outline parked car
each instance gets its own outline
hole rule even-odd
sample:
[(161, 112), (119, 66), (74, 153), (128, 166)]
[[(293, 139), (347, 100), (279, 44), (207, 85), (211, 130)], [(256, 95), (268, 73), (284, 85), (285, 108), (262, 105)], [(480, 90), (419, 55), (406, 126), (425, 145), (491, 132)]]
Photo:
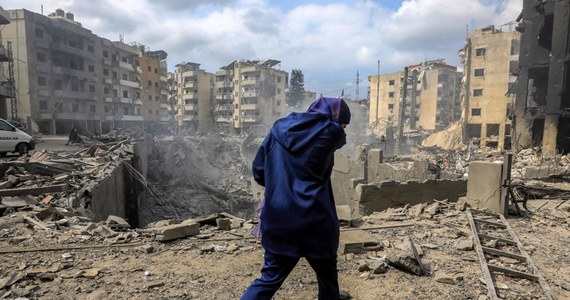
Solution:
[(7, 120), (0, 119), (0, 156), (4, 157), (8, 152), (16, 152), (21, 155), (26, 153), (30, 150), (35, 149), (35, 142), (34, 138), (29, 135), (8, 122)]

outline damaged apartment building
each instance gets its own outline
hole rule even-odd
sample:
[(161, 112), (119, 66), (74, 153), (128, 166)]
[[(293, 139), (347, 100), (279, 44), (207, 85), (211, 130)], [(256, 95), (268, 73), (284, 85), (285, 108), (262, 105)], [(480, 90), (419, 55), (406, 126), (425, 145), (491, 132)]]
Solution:
[(514, 100), (514, 85), (517, 78), (511, 74), (518, 69), (519, 47), (520, 34), (515, 31), (504, 32), (493, 26), (488, 26), (477, 30), (467, 38), (464, 48), (460, 50), (459, 54), (464, 64), (463, 93), (464, 108), (463, 113), (463, 135), (465, 144), (471, 141), (481, 146), (505, 149), (510, 147), (511, 141), (511, 123), (510, 116)]
[[(454, 121), (459, 119), (461, 109), (459, 93), (460, 81), (460, 73), (455, 66), (448, 65), (442, 60), (431, 60), (414, 65), (408, 66), (407, 81), (403, 81), (406, 76), (406, 72), (399, 72), (367, 77), (370, 84), (369, 98), (370, 104), (369, 122), (375, 134), (384, 135), (388, 138), (392, 136), (399, 124), (407, 131), (421, 129), (432, 131), (438, 131), (444, 128)], [(401, 112), (402, 102), (406, 108)]]
[[(29, 130), (50, 134), (66, 134), (73, 128), (91, 132), (106, 132), (115, 128), (134, 127), (152, 128), (169, 125), (169, 115), (167, 103), (166, 51), (148, 51), (145, 46), (134, 43), (129, 45), (121, 41), (113, 41), (97, 36), (74, 19), (74, 14), (60, 9), (46, 16), (23, 9), (7, 10), (12, 22), (3, 28), (4, 39), (12, 44), (15, 59), (14, 64), (18, 117), (26, 121)], [(9, 104), (4, 102), (1, 117), (6, 118)]]
[(171, 103), (176, 103), (175, 111), (178, 129), (203, 133), (209, 132), (214, 128), (238, 133), (244, 131), (250, 131), (271, 126), (275, 120), (285, 115), (286, 93), (288, 82), (288, 73), (275, 67), (280, 65), (280, 61), (271, 59), (264, 61), (237, 60), (223, 67), (214, 74), (201, 69), (199, 63), (187, 62), (177, 64), (175, 73), (169, 73), (168, 90)]
[[(12, 58), (11, 43), (6, 47), (3, 46), (4, 44), (2, 40), (2, 33), (0, 30), (0, 74), (7, 74), (7, 76), (3, 76), (0, 80), (0, 114), (7, 119), (8, 115), (7, 108), (11, 107), (14, 96), (13, 81), (13, 67), (14, 62)], [(4, 26), (10, 23), (10, 19), (9, 14), (7, 11), (0, 7), (0, 25)]]
[(546, 0), (542, 1), (530, 0), (524, 0), (522, 12), (518, 19), (519, 23), (515, 29), (521, 33), (520, 57), (516, 89), (516, 102), (513, 119), (514, 127), (513, 148), (520, 149), (532, 146), (541, 146), (544, 154), (568, 153), (570, 149), (570, 95), (568, 90), (570, 77), (569, 47), (570, 1), (566, 0)]

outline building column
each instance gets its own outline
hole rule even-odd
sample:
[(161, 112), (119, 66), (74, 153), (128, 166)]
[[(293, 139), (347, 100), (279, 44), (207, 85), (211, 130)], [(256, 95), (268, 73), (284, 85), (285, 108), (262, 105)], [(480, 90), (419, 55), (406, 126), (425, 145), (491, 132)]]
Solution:
[(56, 131), (56, 122), (55, 118), (52, 118), (51, 121), (51, 133), (52, 135), (56, 135), (57, 134)]
[(500, 149), (504, 149), (505, 145), (505, 127), (506, 127), (505, 123), (503, 123), (499, 125), (498, 143), (497, 148)]
[(546, 115), (544, 123), (543, 142), (542, 149), (544, 155), (548, 156), (552, 156), (557, 154), (557, 145), (558, 129), (559, 115)]

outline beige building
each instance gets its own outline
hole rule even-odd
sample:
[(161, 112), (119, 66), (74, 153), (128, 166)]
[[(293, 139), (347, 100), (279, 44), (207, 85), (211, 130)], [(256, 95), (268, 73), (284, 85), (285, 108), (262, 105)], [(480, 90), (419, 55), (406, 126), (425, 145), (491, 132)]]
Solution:
[(214, 121), (212, 109), (213, 105), (214, 74), (207, 72), (200, 68), (200, 64), (189, 62), (176, 65), (177, 70), (174, 74), (174, 81), (177, 85), (177, 112), (176, 117), (180, 128), (186, 130), (193, 130), (202, 133), (207, 133), (212, 129)]
[[(140, 68), (141, 51), (137, 45), (130, 45), (120, 41), (113, 42), (97, 36), (74, 20), (74, 14), (59, 9), (54, 13), (46, 16), (22, 9), (8, 11), (12, 18), (12, 23), (5, 26), (3, 33), (5, 40), (12, 42), (15, 60), (15, 78), (19, 118), (26, 120), (33, 130), (51, 134), (67, 134), (72, 127), (91, 132), (106, 132), (117, 127), (146, 126), (143, 111), (143, 96), (147, 95), (143, 89), (142, 78), (146, 71)], [(158, 68), (162, 74), (166, 76), (166, 68)]]
[(251, 130), (255, 128), (266, 129), (270, 127), (274, 121), (286, 114), (286, 90), (288, 86), (288, 73), (275, 67), (279, 65), (280, 61), (271, 59), (264, 61), (256, 61), (240, 60), (223, 67), (216, 73), (214, 117), (218, 126), (227, 126), (236, 131)]
[[(10, 106), (12, 102), (12, 89), (13, 79), (9, 73), (10, 67), (14, 67), (13, 66), (14, 61), (12, 60), (8, 50), (4, 45), (2, 38), (2, 31), (0, 31), (0, 74), (7, 74), (0, 79), (0, 116), (5, 119), (12, 119), (11, 113), (7, 110)], [(11, 20), (8, 12), (1, 7), (0, 8), (0, 25), (5, 26), (6, 24), (10, 24)]]
[(465, 48), (460, 53), (465, 65), (464, 72), (464, 99), (465, 107), (463, 119), (465, 131), (464, 138), (473, 139), (482, 146), (504, 148), (510, 146), (511, 122), (509, 118), (514, 99), (514, 91), (512, 87), (517, 78), (510, 73), (518, 69), (518, 57), (520, 41), (520, 35), (517, 31), (509, 32), (503, 32), (492, 26), (476, 30), (474, 34), (469, 36)]
[[(441, 60), (432, 60), (408, 67), (408, 77), (403, 124), (405, 131), (420, 129), (435, 131), (441, 130), (460, 117), (460, 99), (459, 95), (460, 85), (460, 74), (455, 66), (447, 65)], [(391, 134), (399, 124), (401, 112), (400, 108), (404, 90), (404, 80), (405, 72), (390, 73), (381, 75), (378, 83), (378, 76), (369, 76), (370, 87), (369, 96), (370, 102), (369, 123), (374, 134), (381, 135)]]

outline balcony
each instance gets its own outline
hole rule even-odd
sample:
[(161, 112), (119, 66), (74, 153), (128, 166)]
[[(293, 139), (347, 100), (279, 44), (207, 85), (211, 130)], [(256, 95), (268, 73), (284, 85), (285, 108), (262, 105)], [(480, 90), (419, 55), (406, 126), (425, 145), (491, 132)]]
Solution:
[(143, 104), (142, 100), (138, 99), (134, 101), (134, 104), (137, 105), (142, 106)]
[(123, 86), (126, 86), (134, 88), (140, 88), (140, 83), (128, 80), (119, 80), (119, 84)]
[(107, 121), (111, 121), (115, 119), (115, 116), (110, 115), (112, 116), (110, 116), (108, 114), (105, 118)]
[(128, 98), (120, 98), (120, 103), (128, 104), (132, 104), (133, 103), (132, 99)]
[(241, 107), (242, 110), (258, 110), (260, 108), (259, 104), (242, 104)]
[(105, 97), (104, 98), (104, 102), (111, 103), (113, 102), (113, 98), (108, 96), (107, 96)]
[(230, 123), (232, 121), (232, 117), (230, 116), (217, 116), (216, 118), (216, 122), (221, 123)]
[(136, 69), (134, 69), (132, 64), (126, 62), (120, 61), (119, 62), (119, 67), (130, 71), (134, 71)]
[(184, 106), (184, 110), (187, 111), (191, 111), (198, 110), (198, 105), (193, 103), (189, 104), (185, 104)]
[(102, 61), (103, 64), (107, 66), (112, 66), (112, 61), (108, 58), (103, 58)]
[(167, 116), (168, 117), (160, 117), (160, 121), (165, 122), (170, 122), (172, 119), (171, 118)]
[(258, 97), (259, 93), (256, 91), (247, 91), (242, 93), (242, 97)]
[(53, 114), (55, 119), (60, 119), (60, 120), (64, 119), (73, 120), (91, 120), (96, 119), (93, 114), (84, 113), (78, 112), (56, 112)]
[(230, 82), (222, 81), (215, 81), (215, 87), (218, 88), (222, 88), (231, 86), (231, 83)]
[(167, 82), (167, 77), (162, 75), (160, 77), (160, 81), (165, 82)]
[(49, 89), (42, 88), (37, 90), (37, 95), (40, 96), (44, 97), (48, 97), (52, 94), (51, 93)]
[(190, 121), (197, 120), (197, 116), (193, 115), (184, 115), (182, 118), (183, 121)]
[(254, 66), (250, 66), (246, 67), (242, 67), (241, 69), (241, 73), (246, 73), (257, 72), (256, 67)]
[(133, 115), (123, 115), (122, 117), (121, 115), (121, 120), (126, 121), (142, 121), (144, 120), (143, 116)]
[(170, 105), (166, 103), (160, 103), (160, 108), (166, 109), (170, 108)]
[(107, 84), (113, 84), (113, 80), (110, 78), (104, 78), (104, 83)]
[(242, 122), (247, 123), (255, 123), (261, 120), (261, 117), (259, 116), (243, 116), (242, 118)]
[(78, 55), (82, 55), (84, 54), (84, 50), (60, 43), (56, 43), (54, 42), (52, 43), (51, 44), (51, 50), (64, 52), (73, 54)]
[(248, 80), (243, 80), (239, 83), (243, 86), (248, 85), (255, 85), (257, 81), (256, 79), (246, 79)]
[(192, 71), (186, 71), (182, 73), (182, 77), (192, 77), (197, 75), (197, 72), (194, 70), (190, 70)]
[(196, 93), (187, 93), (189, 94), (184, 94), (183, 96), (183, 100), (194, 100), (198, 99), (198, 94)]
[(55, 74), (62, 74), (63, 72), (63, 71), (62, 67), (54, 66), (52, 68), (52, 73)]
[(161, 96), (162, 95), (168, 96), (168, 92), (164, 89), (161, 89), (160, 92)]
[(51, 71), (48, 65), (44, 63), (38, 63), (36, 68), (38, 72), (41, 72), (50, 73)]
[(185, 88), (193, 88), (197, 86), (196, 82), (192, 81), (188, 81), (190, 82), (185, 82), (184, 85)]
[[(11, 88), (9, 86), (5, 85), (0, 85), (0, 95), (7, 97), (11, 97), (12, 96), (11, 92)], [(8, 99), (7, 101), (9, 101)]]

